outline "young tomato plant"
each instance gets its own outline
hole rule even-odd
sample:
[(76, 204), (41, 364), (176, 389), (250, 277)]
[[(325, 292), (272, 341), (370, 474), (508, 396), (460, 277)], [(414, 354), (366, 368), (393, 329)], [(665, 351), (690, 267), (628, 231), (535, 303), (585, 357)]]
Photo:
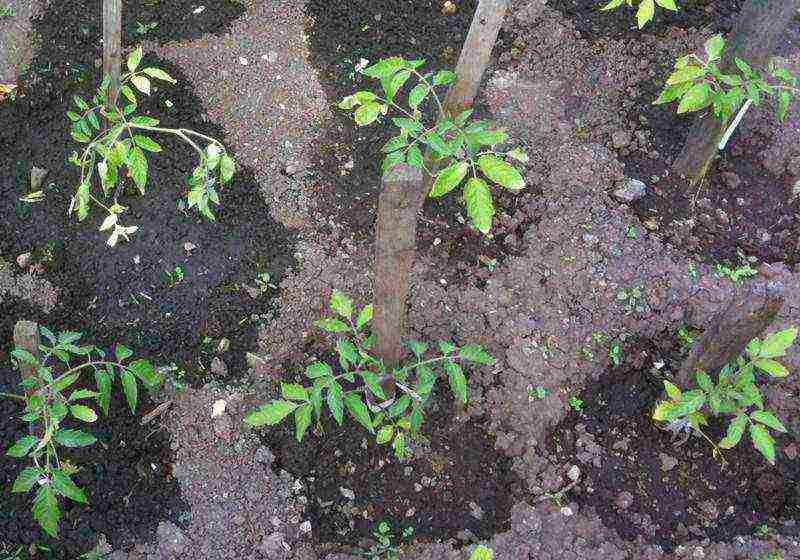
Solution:
[(675, 0), (611, 0), (600, 9), (606, 11), (618, 8), (624, 4), (630, 7), (638, 4), (636, 16), (639, 29), (642, 29), (647, 23), (653, 19), (657, 6), (668, 10), (675, 11), (678, 9)]
[(676, 62), (674, 70), (667, 79), (665, 88), (653, 104), (664, 104), (679, 100), (677, 114), (698, 111), (711, 106), (716, 117), (724, 122), (739, 112), (731, 127), (735, 127), (750, 104), (758, 105), (764, 95), (777, 97), (777, 115), (782, 121), (785, 117), (792, 99), (798, 92), (798, 79), (786, 69), (773, 64), (764, 72), (754, 69), (745, 61), (739, 58), (733, 58), (737, 71), (730, 73), (723, 73), (719, 67), (726, 45), (725, 39), (719, 34), (705, 42), (705, 58), (692, 54), (681, 57)]
[[(148, 388), (156, 388), (161, 382), (151, 362), (141, 359), (129, 361), (134, 352), (122, 345), (116, 345), (114, 357), (107, 357), (105, 352), (93, 345), (78, 345), (83, 334), (75, 332), (61, 332), (57, 336), (45, 327), (40, 327), (41, 335), (49, 342), (40, 346), (42, 353), (41, 358), (18, 346), (12, 350), (12, 358), (17, 368), (23, 364), (36, 372), (33, 376), (24, 378), (21, 384), (25, 393), (21, 395), (0, 393), (0, 397), (17, 400), (24, 404), (24, 413), (21, 418), (31, 426), (29, 435), (23, 436), (6, 451), (8, 456), (20, 459), (29, 458), (33, 464), (24, 468), (13, 483), (11, 491), (15, 493), (36, 491), (31, 513), (44, 531), (57, 538), (60, 516), (59, 498), (65, 498), (83, 504), (87, 503), (86, 493), (71, 480), (74, 469), (69, 462), (59, 457), (59, 449), (90, 446), (97, 441), (93, 435), (81, 429), (65, 426), (68, 419), (90, 424), (98, 420), (97, 408), (107, 417), (110, 404), (110, 392), (113, 384), (118, 378), (132, 413), (136, 410), (138, 396), (138, 380)], [(74, 388), (83, 373), (89, 370), (93, 372), (96, 389)], [(73, 365), (75, 359), (83, 362)]]
[[(108, 212), (99, 231), (111, 231), (107, 245), (114, 247), (121, 237), (127, 239), (138, 230), (138, 226), (123, 226), (118, 218), (127, 209), (118, 202), (126, 185), (125, 170), (133, 185), (143, 196), (146, 192), (149, 166), (146, 152), (155, 153), (162, 151), (162, 146), (146, 134), (154, 133), (175, 135), (186, 143), (197, 153), (198, 161), (193, 173), (187, 179), (188, 186), (187, 203), (209, 219), (216, 219), (208, 203), (220, 204), (217, 186), (230, 182), (235, 172), (235, 162), (218, 140), (189, 129), (160, 127), (158, 119), (136, 114), (137, 102), (135, 90), (146, 95), (150, 94), (153, 80), (176, 83), (174, 79), (161, 69), (153, 67), (140, 68), (143, 53), (140, 46), (127, 57), (128, 72), (121, 77), (120, 99), (124, 101), (124, 108), (107, 107), (107, 92), (111, 77), (106, 76), (90, 103), (79, 96), (74, 97), (75, 111), (68, 111), (67, 116), (72, 123), (71, 135), (75, 141), (86, 144), (80, 155), (75, 151), (69, 160), (80, 170), (80, 181), (70, 205), (69, 214), (75, 213), (80, 222), (88, 216), (91, 202)], [(95, 188), (95, 182), (99, 182), (103, 200)]]
[(314, 417), (320, 430), (323, 408), (327, 407), (337, 424), (342, 425), (345, 410), (382, 445), (391, 442), (395, 455), (401, 458), (408, 456), (407, 439), (418, 434), (424, 419), (424, 407), (440, 378), (446, 378), (456, 399), (463, 404), (468, 400), (467, 379), (460, 364), (493, 365), (495, 359), (478, 344), (469, 344), (459, 347), (449, 342), (439, 342), (438, 355), (425, 358), (429, 344), (409, 340), (408, 345), (415, 358), (389, 372), (382, 361), (369, 354), (375, 337), (365, 332), (374, 312), (372, 305), (365, 306), (357, 314), (351, 299), (339, 292), (333, 292), (330, 302), (331, 309), (337, 316), (315, 321), (316, 326), (330, 333), (339, 333), (345, 335), (337, 341), (338, 372), (326, 362), (317, 359), (304, 372), (311, 385), (281, 382), (281, 397), (249, 413), (244, 421), (253, 426), (276, 425), (294, 413), (296, 439), (301, 442)]
[[(525, 163), (529, 159), (521, 148), (501, 151), (497, 148), (508, 141), (509, 137), (505, 131), (493, 128), (484, 120), (470, 120), (473, 110), (469, 109), (452, 118), (444, 112), (442, 100), (436, 88), (443, 88), (456, 81), (456, 74), (446, 70), (423, 74), (417, 71), (426, 61), (391, 57), (360, 70), (361, 75), (380, 81), (382, 95), (364, 89), (346, 97), (338, 105), (346, 111), (354, 110), (355, 123), (360, 126), (369, 125), (391, 110), (400, 115), (390, 118), (400, 133), (388, 141), (381, 150), (385, 155), (381, 167), (382, 172), (399, 163), (405, 162), (432, 175), (424, 153), (432, 154), (432, 160), (439, 162), (433, 186), (428, 196), (438, 198), (450, 193), (467, 178), (463, 188), (463, 196), (468, 214), (474, 227), (486, 235), (490, 232), (495, 209), (492, 194), (486, 180), (510, 191), (518, 191), (526, 187), (522, 175), (510, 162), (514, 160)], [(406, 97), (407, 109), (400, 105), (398, 95), (412, 76), (417, 83), (411, 88)], [(432, 100), (435, 104), (437, 117), (426, 123), (422, 108)]]
[[(773, 412), (765, 409), (763, 399), (757, 383), (756, 374), (758, 370), (774, 378), (783, 378), (789, 375), (788, 369), (775, 359), (786, 355), (786, 351), (794, 342), (798, 332), (795, 327), (769, 335), (765, 340), (753, 339), (746, 348), (747, 359), (739, 357), (734, 364), (729, 364), (721, 369), (716, 383), (703, 371), (696, 372), (697, 388), (685, 392), (665, 379), (664, 385), (670, 400), (658, 402), (652, 416), (655, 421), (667, 423), (667, 429), (677, 433), (695, 431), (712, 444), (714, 456), (723, 458), (720, 449), (730, 449), (737, 445), (747, 429), (753, 445), (770, 464), (775, 464), (776, 457), (775, 442), (769, 430), (784, 432), (788, 431)], [(731, 417), (726, 436), (716, 444), (707, 436), (701, 427), (708, 425), (707, 414), (708, 409), (714, 415), (727, 415)]]

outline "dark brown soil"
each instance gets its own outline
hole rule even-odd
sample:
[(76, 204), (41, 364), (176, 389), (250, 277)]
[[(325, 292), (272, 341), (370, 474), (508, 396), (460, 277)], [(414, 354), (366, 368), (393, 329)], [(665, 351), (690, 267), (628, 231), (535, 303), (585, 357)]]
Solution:
[[(98, 82), (93, 60), (100, 55), (98, 29), (88, 24), (100, 10), (100, 2), (55, 2), (42, 19), (34, 21), (34, 34), (41, 42), (30, 71), (22, 78), (22, 95), (16, 102), (0, 104), (0, 119), (5, 124), (0, 131), (0, 185), (7, 194), (0, 203), (4, 234), (0, 237), (0, 253), (12, 262), (18, 254), (39, 249), (52, 240), (58, 244), (57, 259), (44, 276), (61, 288), (57, 325), (90, 332), (101, 345), (121, 340), (154, 359), (182, 364), (193, 378), (206, 378), (210, 357), (203, 353), (202, 339), (226, 337), (232, 342), (226, 361), (231, 375), (240, 375), (245, 367), (244, 353), (253, 347), (257, 325), (272, 316), (271, 293), (253, 299), (241, 286), (255, 286), (258, 273), (269, 272), (274, 283), (292, 262), (292, 235), (273, 220), (260, 199), (252, 170), (240, 166), (236, 179), (221, 191), (222, 206), (217, 210), (218, 221), (212, 222), (176, 210), (177, 201), (184, 193), (185, 178), (195, 164), (191, 149), (170, 137), (159, 137), (165, 151), (151, 158), (148, 192), (144, 197), (127, 197), (123, 203), (130, 206), (129, 220), (141, 227), (133, 242), (109, 249), (97, 227), (103, 216), (96, 210), (84, 224), (65, 217), (71, 193), (78, 180), (74, 168), (65, 161), (78, 146), (69, 136), (65, 113), (74, 94), (90, 95), (89, 85)], [(203, 101), (196, 96), (180, 68), (148, 56), (145, 61), (163, 68), (179, 81), (176, 86), (159, 90), (151, 97), (141, 101), (140, 112), (160, 119), (164, 126), (184, 126), (226, 141), (221, 127), (204, 119)], [(159, 29), (179, 37), (184, 31), (190, 37), (207, 31), (223, 32), (230, 20), (242, 11), (229, 2), (213, 3), (196, 19), (197, 27), (174, 23), (192, 10), (189, 2), (179, 2), (167, 10), (159, 9)], [(27, 192), (31, 166), (46, 168), (45, 203), (32, 205), (19, 202), (17, 197)], [(183, 270), (185, 280), (172, 287), (165, 276), (177, 266)], [(1, 318), (3, 334), (19, 317), (13, 313)], [(183, 246), (188, 241), (197, 246), (189, 255)], [(75, 69), (81, 67), (86, 73), (76, 78)], [(174, 104), (170, 110), (164, 103), (168, 98)]]
[[(730, 31), (742, 2), (720, 1), (686, 2), (677, 13), (659, 10), (656, 18), (642, 31), (636, 29), (633, 10), (618, 10), (604, 13), (597, 10), (597, 3), (591, 0), (559, 0), (550, 4), (570, 18), (585, 40), (598, 45), (608, 38), (626, 41), (624, 48), (643, 59), (643, 67), (657, 69), (654, 77), (644, 72), (634, 91), (627, 92), (634, 102), (625, 110), (629, 122), (649, 135), (653, 150), (622, 150), (620, 159), (626, 166), (626, 175), (640, 179), (648, 185), (647, 196), (633, 206), (642, 221), (652, 223), (659, 234), (708, 261), (741, 265), (741, 254), (756, 257), (758, 261), (796, 263), (800, 254), (798, 242), (800, 227), (797, 218), (800, 201), (792, 198), (792, 185), (798, 177), (776, 176), (767, 169), (761, 159), (760, 152), (771, 139), (760, 134), (742, 135), (737, 131), (710, 171), (705, 182), (699, 188), (687, 186), (682, 180), (668, 176), (670, 166), (681, 149), (694, 116), (677, 116), (673, 106), (652, 106), (674, 61), (668, 52), (648, 45), (645, 36), (653, 35), (662, 38), (673, 28), (706, 29), (704, 36)], [(794, 21), (778, 50), (781, 55), (797, 43), (798, 22)]]
[[(337, 116), (329, 125), (318, 154), (315, 173), (323, 202), (320, 207), (351, 228), (356, 239), (372, 239), (380, 184), (379, 168), (381, 157), (379, 147), (397, 133), (391, 122), (356, 128), (351, 116), (335, 107), (341, 99), (359, 89), (372, 89), (375, 83), (355, 75), (355, 81), (350, 76), (361, 57), (374, 62), (380, 58), (399, 55), (427, 60), (425, 72), (454, 67), (477, 3), (473, 0), (458, 3), (456, 14), (446, 16), (440, 13), (441, 2), (434, 0), (357, 0), (348, 2), (308, 1), (310, 21), (308, 32), (314, 64), (330, 105)], [(418, 248), (444, 263), (436, 280), (442, 278), (451, 283), (482, 285), (488, 274), (485, 263), (492, 267), (509, 255), (518, 254), (521, 237), (527, 227), (538, 219), (538, 213), (526, 207), (536, 195), (536, 186), (532, 185), (523, 195), (495, 190), (497, 216), (490, 240), (470, 227), (466, 221), (466, 212), (456, 193), (441, 200), (428, 199), (418, 232)], [(495, 53), (509, 48), (505, 32), (500, 34)], [(486, 118), (484, 111), (478, 106), (474, 118)], [(343, 167), (350, 157), (354, 163), (350, 171)]]
[[(52, 539), (38, 528), (30, 512), (34, 494), (13, 494), (9, 491), (19, 472), (28, 463), (5, 456), (5, 450), (27, 432), (28, 425), (17, 419), (23, 412), (15, 401), (0, 399), (0, 440), (2, 447), (0, 459), (0, 544), (29, 545), (35, 542), (50, 546), (56, 551), (52, 557), (61, 560), (72, 560), (97, 545), (97, 535), (102, 533), (119, 548), (129, 547), (153, 535), (159, 521), (163, 519), (178, 519), (187, 506), (181, 501), (177, 482), (168, 473), (173, 460), (169, 437), (155, 422), (144, 428), (140, 425), (140, 414), (148, 412), (156, 405), (140, 390), (139, 414), (132, 415), (119, 389), (113, 395), (108, 418), (103, 417), (87, 430), (98, 438), (98, 443), (88, 448), (61, 450), (61, 456), (80, 469), (73, 479), (86, 493), (90, 504), (85, 506), (68, 501), (62, 502), (62, 518), (58, 540)], [(17, 392), (18, 374), (12, 369), (4, 348), (0, 355), (0, 392)], [(3, 302), (0, 306), (1, 315), (26, 313), (26, 317), (36, 318), (36, 310), (15, 302)], [(9, 340), (10, 334), (3, 331), (2, 342)]]
[[(437, 396), (429, 405), (420, 440), (411, 444), (418, 452), (409, 460), (398, 460), (388, 446), (378, 446), (370, 435), (356, 426), (348, 416), (341, 428), (330, 418), (324, 419), (325, 434), (309, 433), (301, 444), (295, 440), (293, 426), (285, 426), (259, 431), (264, 443), (270, 446), (276, 456), (275, 469), (284, 469), (302, 482), (303, 488), (297, 492), (308, 496), (308, 510), (318, 543), (356, 547), (383, 520), (389, 521), (399, 534), (401, 527), (413, 527), (415, 539), (425, 541), (451, 538), (467, 530), (478, 539), (486, 539), (506, 529), (515, 494), (519, 491), (519, 481), (510, 468), (510, 460), (494, 450), (479, 418), (455, 422), (452, 398)], [(343, 495), (342, 488), (356, 493), (352, 501)]]
[[(551, 446), (561, 462), (578, 465), (584, 475), (570, 495), (580, 504), (594, 507), (607, 527), (614, 528), (623, 539), (662, 545), (669, 550), (691, 538), (725, 540), (735, 535), (764, 531), (766, 527), (782, 532), (787, 530), (781, 523), (800, 516), (800, 458), (790, 459), (780, 452), (777, 466), (771, 467), (753, 447), (746, 435), (736, 448), (725, 453), (726, 465), (712, 457), (710, 444), (700, 437), (693, 437), (679, 447), (673, 447), (672, 434), (659, 429), (650, 418), (654, 403), (662, 397), (662, 372), (674, 366), (669, 354), (647, 343), (640, 343), (630, 349), (633, 366), (611, 371), (579, 396), (584, 402), (581, 411), (574, 411), (553, 431)], [(713, 419), (707, 434), (717, 442), (724, 434), (727, 426), (722, 419)], [(791, 444), (791, 437), (776, 438), (779, 448)], [(652, 364), (666, 358), (667, 365), (657, 371)]]

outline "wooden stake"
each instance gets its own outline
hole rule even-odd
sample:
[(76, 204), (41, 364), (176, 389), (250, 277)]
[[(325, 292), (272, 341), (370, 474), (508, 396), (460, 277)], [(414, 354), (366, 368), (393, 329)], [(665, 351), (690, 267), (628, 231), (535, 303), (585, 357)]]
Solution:
[(714, 319), (710, 328), (706, 330), (694, 346), (677, 375), (677, 379), (682, 389), (694, 385), (694, 377), (697, 369), (714, 375), (726, 364), (731, 362), (744, 353), (747, 344), (755, 337), (760, 337), (774, 321), (784, 302), (784, 286), (778, 282), (769, 284), (754, 283), (739, 291), (720, 314)]
[(108, 90), (108, 101), (106, 106), (109, 110), (116, 105), (120, 87), (122, 47), (121, 43), (122, 29), (122, 0), (103, 0), (103, 68), (104, 76), (110, 76), (111, 80)]
[[(39, 348), (40, 342), (40, 336), (38, 324), (34, 322), (26, 320), (20, 320), (15, 324), (13, 338), (16, 347), (26, 350), (41, 362), (41, 352)], [(20, 363), (22, 380), (29, 378), (36, 379), (37, 375), (36, 370), (36, 366), (26, 363)], [(25, 389), (25, 395), (29, 396), (33, 393), (33, 389)]]

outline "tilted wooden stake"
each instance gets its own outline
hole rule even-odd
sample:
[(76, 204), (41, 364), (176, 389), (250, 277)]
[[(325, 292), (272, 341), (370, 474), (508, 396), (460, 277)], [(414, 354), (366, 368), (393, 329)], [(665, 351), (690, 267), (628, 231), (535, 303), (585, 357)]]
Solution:
[(694, 377), (697, 369), (713, 375), (726, 364), (734, 360), (744, 352), (749, 341), (756, 337), (760, 337), (774, 321), (784, 302), (784, 288), (782, 284), (775, 282), (769, 284), (755, 283), (738, 292), (723, 311), (714, 319), (710, 328), (704, 332), (692, 349), (677, 375), (677, 379), (683, 389), (694, 385)]
[(111, 80), (108, 90), (108, 97), (107, 108), (115, 107), (120, 87), (122, 47), (121, 43), (122, 29), (122, 0), (103, 0), (103, 74), (110, 76)]
[(376, 336), (376, 354), (390, 371), (399, 364), (403, 356), (402, 338), (405, 333), (409, 287), (409, 272), (415, 257), (417, 216), (424, 202), (425, 194), (422, 188), (423, 178), (421, 170), (405, 164), (399, 164), (386, 172), (382, 179), (382, 192), (379, 198), (376, 232), (375, 259), (374, 314), (373, 325)]
[[(15, 324), (13, 338), (16, 347), (26, 350), (41, 361), (41, 353), (39, 348), (40, 342), (40, 336), (38, 324), (34, 322), (26, 320), (20, 320)], [(20, 363), (22, 380), (28, 378), (36, 378), (36, 366), (26, 363)], [(26, 395), (30, 395), (31, 391), (26, 389)]]

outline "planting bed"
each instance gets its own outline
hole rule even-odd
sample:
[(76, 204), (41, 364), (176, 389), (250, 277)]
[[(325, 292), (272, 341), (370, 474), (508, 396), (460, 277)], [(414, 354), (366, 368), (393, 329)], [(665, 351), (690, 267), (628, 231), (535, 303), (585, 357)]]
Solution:
[[(465, 211), (454, 196), (428, 203), (420, 217), (417, 260), (412, 270), (409, 337), (481, 342), (499, 362), (471, 372), (469, 413), (454, 416), (449, 398), (437, 392), (413, 458), (400, 462), (347, 419), (342, 429), (330, 421), (299, 445), (290, 426), (252, 430), (241, 422), (249, 409), (275, 396), (279, 380), (329, 349), (331, 340), (313, 329), (333, 289), (346, 291), (361, 305), (371, 300), (372, 243), (379, 185), (377, 150), (394, 132), (387, 126), (358, 127), (335, 106), (341, 97), (368, 84), (349, 76), (357, 62), (397, 54), (427, 58), (429, 70), (454, 65), (477, 1), (458, 2), (450, 15), (438, 0), (125, 1), (124, 46), (143, 44), (147, 59), (179, 79), (141, 104), (143, 113), (220, 138), (237, 159), (238, 176), (222, 191), (217, 223), (176, 211), (192, 154), (171, 141), (151, 161), (150, 193), (127, 200), (141, 230), (131, 242), (109, 250), (98, 230), (99, 212), (80, 225), (64, 216), (75, 174), (65, 163), (73, 145), (64, 115), (73, 93), (87, 93), (98, 77), (100, 1), (37, 2), (31, 33), (32, 63), (20, 80), (20, 98), (0, 104), (0, 377), (3, 391), (16, 381), (8, 369), (12, 326), (23, 317), (57, 328), (80, 330), (102, 346), (120, 340), (160, 364), (175, 363), (187, 372), (167, 414), (143, 428), (118, 399), (95, 431), (104, 443), (74, 457), (92, 506), (67, 508), (61, 541), (44, 538), (31, 521), (28, 498), (5, 493), (20, 463), (0, 456), (0, 544), (47, 543), (59, 560), (72, 560), (106, 535), (117, 560), (193, 558), (296, 560), (351, 560), (374, 543), (371, 531), (385, 518), (396, 531), (413, 525), (402, 560), (463, 560), (477, 540), (490, 544), (497, 560), (733, 558), (800, 558), (797, 434), (800, 430), (800, 355), (786, 357), (792, 376), (765, 389), (767, 399), (790, 430), (773, 469), (745, 444), (727, 454), (727, 468), (714, 461), (705, 441), (694, 437), (678, 448), (648, 419), (663, 376), (683, 359), (674, 334), (682, 327), (703, 330), (737, 287), (712, 266), (753, 256), (758, 274), (747, 282), (780, 281), (788, 296), (774, 329), (800, 323), (797, 202), (793, 197), (800, 111), (793, 109), (786, 124), (776, 124), (767, 106), (752, 111), (700, 191), (686, 193), (666, 171), (683, 143), (689, 119), (651, 105), (676, 56), (700, 46), (708, 32), (728, 31), (741, 2), (691, 2), (677, 15), (660, 16), (643, 32), (634, 30), (631, 12), (598, 13), (592, 0), (513, 1), (476, 104), (476, 113), (503, 126), (529, 153), (524, 192), (499, 194), (493, 238), (484, 239), (464, 224)], [(612, 196), (628, 175), (645, 181), (648, 194), (629, 208)], [(46, 169), (43, 203), (20, 204), (32, 165)], [(40, 249), (55, 241), (53, 261), (22, 271), (15, 262), (19, 254)], [(20, 431), (12, 403), (0, 401), (0, 440), (4, 444)], [(800, 62), (800, 27), (794, 21), (779, 49), (791, 65)], [(178, 265), (185, 276), (174, 286), (165, 276)], [(272, 285), (258, 292), (256, 277), (267, 272)], [(622, 364), (613, 367), (608, 353), (620, 346)], [(220, 338), (232, 341), (227, 353), (214, 352)], [(584, 401), (580, 412), (569, 407), (570, 396)], [(158, 23), (142, 35), (138, 23)], [(227, 368), (209, 368), (216, 356)]]

